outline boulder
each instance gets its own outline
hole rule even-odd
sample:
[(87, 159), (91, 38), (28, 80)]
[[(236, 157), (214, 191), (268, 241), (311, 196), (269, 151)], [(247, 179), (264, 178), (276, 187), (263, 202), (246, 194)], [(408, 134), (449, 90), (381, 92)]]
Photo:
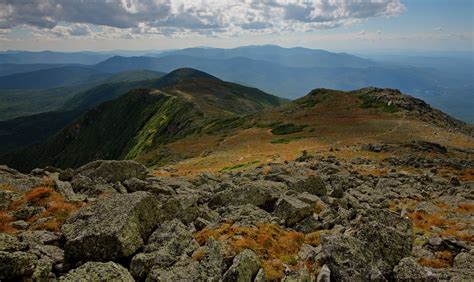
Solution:
[(90, 260), (105, 261), (117, 259), (130, 256), (143, 246), (146, 240), (158, 223), (160, 211), (157, 200), (154, 195), (146, 192), (137, 192), (130, 194), (116, 194), (109, 197), (100, 199), (90, 205), (83, 208), (67, 220), (62, 229), (67, 241), (65, 245), (65, 255), (66, 261), (73, 261)]
[(128, 281), (132, 282), (135, 281), (126, 268), (114, 262), (100, 263), (102, 262), (88, 262), (78, 268), (74, 269), (69, 272), (64, 276), (60, 277), (59, 281), (124, 281), (124, 282)]
[(424, 266), (419, 265), (413, 257), (407, 257), (402, 259), (394, 269), (394, 276), (395, 280), (400, 281), (437, 281), (432, 273), (428, 270), (423, 267)]
[(251, 204), (236, 206), (228, 206), (222, 207), (216, 210), (224, 220), (228, 220), (233, 222), (238, 225), (247, 226), (256, 225), (263, 222), (268, 223), (278, 223), (279, 219), (271, 214)]
[(224, 267), (224, 257), (221, 251), (220, 243), (211, 237), (210, 237), (205, 245), (202, 249), (204, 256), (198, 261), (189, 258), (185, 258), (177, 262), (170, 267), (166, 268), (158, 266), (153, 267), (146, 279), (146, 281), (219, 281), (222, 277), (222, 271)]
[(37, 264), (37, 258), (35, 255), (24, 252), (18, 251), (10, 253), (4, 251), (0, 251), (0, 280), (12, 280), (30, 277), (33, 273)]
[(324, 264), (320, 271), (317, 277), (316, 281), (319, 282), (330, 282), (331, 280), (331, 272), (328, 266)]
[(474, 271), (474, 249), (473, 249), (469, 252), (462, 252), (457, 255), (454, 259), (454, 267), (458, 268), (467, 269), (473, 269)]
[(285, 221), (285, 225), (289, 226), (293, 226), (302, 220), (312, 215), (313, 213), (313, 206), (294, 198), (287, 196), (285, 196), (277, 202), (276, 207), (273, 213), (274, 216), (276, 216)]
[(174, 220), (161, 224), (157, 229), (150, 237), (147, 244), (144, 248), (144, 253), (140, 253), (134, 256), (131, 262), (130, 271), (135, 278), (145, 278), (148, 273), (154, 266), (165, 267), (170, 266), (178, 260), (181, 255), (191, 255), (194, 250), (198, 248), (198, 244), (193, 237), (193, 230), (185, 226), (181, 221), (174, 219)]
[(410, 222), (389, 211), (381, 210), (369, 210), (360, 215), (359, 219), (352, 222), (351, 226), (343, 235), (327, 236), (322, 236), (321, 241), (322, 250), (324, 261), (330, 269), (332, 278), (336, 280), (355, 280), (388, 279), (393, 275), (392, 270), (399, 262), (403, 258), (410, 255), (412, 247), (412, 235)]
[(5, 190), (1, 190), (0, 188), (0, 210), (7, 210), (12, 202), (13, 202), (21, 198), (21, 193), (19, 193), (15, 191)]
[(301, 177), (289, 183), (288, 184), (289, 188), (294, 190), (298, 192), (305, 192), (318, 196), (325, 196), (327, 192), (327, 189), (325, 184), (321, 177), (316, 176), (312, 175), (313, 176), (305, 177)]
[(122, 161), (110, 160), (99, 160), (87, 164), (77, 169), (76, 169), (75, 173), (88, 177), (92, 179), (101, 179), (109, 183), (122, 182), (130, 178), (145, 179), (149, 173), (146, 167), (139, 163), (133, 161), (127, 160)]
[(22, 243), (14, 236), (4, 233), (0, 233), (0, 251), (18, 251), (26, 248), (26, 244)]
[(234, 258), (231, 266), (225, 273), (223, 277), (223, 281), (236, 281), (240, 282), (251, 281), (256, 275), (260, 268), (260, 263), (258, 258), (256, 254), (252, 250), (246, 249), (240, 253)]
[(41, 230), (35, 230), (33, 231), (25, 231), (17, 235), (22, 240), (22, 242), (26, 243), (31, 246), (39, 244), (47, 244), (58, 245), (60, 242), (62, 235), (60, 232), (53, 232)]
[(20, 192), (27, 192), (33, 188), (41, 186), (43, 184), (43, 180), (41, 178), (23, 174), (15, 170), (3, 165), (0, 165), (0, 183), (14, 187)]
[(245, 184), (241, 186), (231, 186), (227, 189), (221, 191), (214, 195), (214, 197), (210, 200), (209, 207), (214, 209), (218, 207), (231, 205), (236, 206), (250, 204), (267, 211), (272, 211), (281, 191), (286, 188), (285, 184), (269, 181), (260, 180)]

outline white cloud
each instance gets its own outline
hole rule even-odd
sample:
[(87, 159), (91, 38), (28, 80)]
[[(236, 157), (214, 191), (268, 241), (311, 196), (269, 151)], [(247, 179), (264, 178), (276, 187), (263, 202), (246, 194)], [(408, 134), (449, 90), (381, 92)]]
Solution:
[[(366, 18), (395, 16), (403, 12), (406, 8), (397, 0), (224, 0), (0, 0), (0, 29), (10, 29), (14, 27), (26, 25), (33, 28), (48, 30), (52, 33), (64, 32), (66, 36), (87, 36), (98, 32), (90, 26), (98, 26), (120, 30), (124, 36), (133, 36), (133, 34), (159, 34), (167, 36), (186, 36), (190, 34), (221, 35), (233, 35), (241, 33), (280, 32), (302, 31), (331, 28), (357, 23)], [(74, 28), (58, 28), (69, 24)]]

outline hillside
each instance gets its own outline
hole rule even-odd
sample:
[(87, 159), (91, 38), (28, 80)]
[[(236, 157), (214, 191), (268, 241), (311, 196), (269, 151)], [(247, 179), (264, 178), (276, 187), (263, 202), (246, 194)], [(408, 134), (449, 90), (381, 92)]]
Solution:
[[(372, 144), (388, 150), (377, 155), (381, 158), (390, 156), (392, 151), (406, 152), (408, 156), (414, 153), (408, 149), (416, 142), (433, 142), (457, 152), (471, 152), (474, 143), (472, 126), (452, 118), (419, 100), (390, 89), (367, 88), (355, 91), (342, 91), (322, 89), (314, 90), (304, 97), (276, 108), (267, 110), (240, 118), (226, 121), (227, 125), (221, 131), (210, 134), (204, 134), (199, 137), (185, 138), (167, 145), (167, 150), (176, 156), (176, 160), (180, 160), (179, 156), (187, 156), (187, 159), (171, 165), (171, 171), (177, 171), (185, 176), (200, 171), (220, 171), (226, 168), (252, 166), (256, 163), (279, 162), (295, 159), (302, 151), (315, 152), (325, 155), (335, 155), (351, 159), (370, 156), (365, 146)], [(153, 151), (136, 159), (146, 164), (156, 161), (156, 155)]]
[[(77, 166), (96, 159), (135, 158), (153, 149), (158, 149), (162, 145), (200, 131), (225, 126), (221, 121), (225, 118), (233, 118), (238, 115), (252, 113), (270, 107), (280, 105), (284, 100), (258, 90), (222, 81), (208, 74), (192, 69), (179, 69), (156, 80), (135, 83), (134, 88), (147, 86), (149, 89), (133, 90), (128, 94), (91, 110), (43, 144), (36, 145), (2, 157), (5, 162), (23, 170), (36, 166), (53, 165), (61, 167), (70, 166)], [(112, 99), (111, 95), (116, 95), (132, 85), (127, 84), (102, 85), (70, 104), (75, 106), (74, 111), (81, 111), (99, 103), (97, 99)], [(104, 93), (105, 97), (97, 94)]]
[(88, 68), (80, 66), (65, 66), (63, 67), (46, 69), (25, 73), (14, 74), (0, 77), (0, 90), (15, 89), (43, 89), (77, 85), (102, 80), (110, 76), (110, 74), (104, 73)]
[[(33, 162), (40, 157), (74, 167), (89, 158), (116, 156), (137, 159), (151, 165), (159, 161), (169, 164), (151, 169), (131, 160), (97, 160), (76, 168), (36, 168), (26, 175), (6, 166), (0, 166), (0, 183), (1, 207), (0, 236), (1, 278), (16, 280), (40, 280), (57, 278), (67, 281), (91, 280), (124, 281), (367, 281), (473, 281), (472, 265), (474, 242), (473, 224), (474, 142), (472, 127), (452, 118), (421, 101), (392, 89), (365, 88), (354, 91), (316, 89), (299, 100), (244, 116), (229, 112), (226, 119), (209, 118), (215, 113), (202, 111), (194, 101), (176, 89), (174, 95), (158, 90), (140, 89), (95, 108), (47, 143), (25, 153), (25, 161)], [(216, 78), (191, 70), (179, 70), (166, 80), (185, 84), (189, 73), (216, 83)], [(157, 145), (159, 149), (145, 153)]]
[(0, 115), (0, 154), (33, 144), (42, 142), (57, 132), (86, 111), (104, 102), (115, 99), (125, 94), (132, 89), (141, 87), (162, 76), (163, 73), (148, 71), (130, 71), (112, 75), (105, 80), (82, 85), (42, 90), (10, 90), (0, 91), (0, 109), (4, 110)]

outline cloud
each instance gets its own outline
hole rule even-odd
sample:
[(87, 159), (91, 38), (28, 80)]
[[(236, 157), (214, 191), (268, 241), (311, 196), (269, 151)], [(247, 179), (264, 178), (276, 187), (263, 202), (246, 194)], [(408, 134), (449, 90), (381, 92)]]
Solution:
[(0, 0), (0, 29), (10, 29), (17, 26), (27, 26), (39, 29), (53, 30), (59, 26), (66, 24), (82, 24), (72, 29), (62, 30), (72, 36), (85, 36), (94, 32), (89, 25), (113, 28), (123, 30), (129, 35), (133, 33), (150, 33), (166, 35), (175, 34), (233, 34), (245, 32), (276, 32), (303, 31), (330, 28), (353, 24), (370, 17), (384, 17), (395, 16), (403, 12), (406, 8), (397, 0), (317, 0), (313, 1), (301, 0)]

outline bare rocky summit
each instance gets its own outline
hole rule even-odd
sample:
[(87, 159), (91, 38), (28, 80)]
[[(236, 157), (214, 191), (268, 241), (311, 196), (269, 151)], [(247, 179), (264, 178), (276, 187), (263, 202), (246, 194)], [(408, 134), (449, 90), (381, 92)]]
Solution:
[[(393, 172), (381, 175), (359, 173), (355, 168), (381, 165), (369, 160), (342, 161), (336, 158), (315, 156), (305, 153), (294, 162), (271, 163), (238, 172), (215, 174), (204, 173), (192, 178), (155, 176), (140, 164), (129, 161), (97, 161), (74, 170), (38, 169), (27, 175), (2, 166), (0, 173), (3, 187), (0, 191), (1, 218), (0, 249), (0, 280), (82, 281), (262, 281), (271, 280), (294, 281), (472, 281), (474, 277), (473, 261), (474, 257), (474, 202), (472, 182), (441, 177), (435, 169), (441, 161), (436, 159), (414, 160), (395, 159), (385, 160), (382, 164)], [(402, 163), (425, 167), (422, 174), (402, 172), (396, 168)], [(472, 163), (451, 158), (451, 166), (472, 167)], [(71, 213), (54, 213), (57, 209)]]

